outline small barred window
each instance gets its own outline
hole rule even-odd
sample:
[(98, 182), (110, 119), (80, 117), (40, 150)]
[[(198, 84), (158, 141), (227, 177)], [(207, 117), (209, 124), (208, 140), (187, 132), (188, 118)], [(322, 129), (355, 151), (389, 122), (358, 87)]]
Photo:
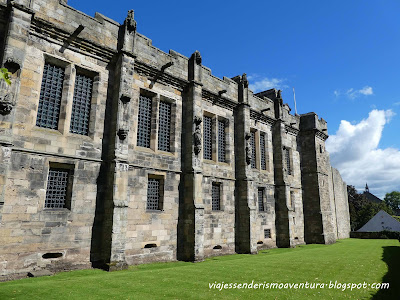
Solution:
[(154, 178), (150, 178), (148, 179), (147, 200), (147, 210), (161, 210), (162, 208), (161, 190), (162, 186), (161, 181), (162, 180)]
[(47, 184), (45, 203), (45, 208), (70, 208), (70, 196), (69, 184), (71, 180), (71, 171), (73, 171), (69, 169), (55, 168), (50, 167)]
[(220, 200), (220, 189), (221, 185), (218, 183), (213, 183), (212, 186), (212, 210), (219, 210), (221, 209)]
[(203, 156), (204, 159), (212, 160), (212, 118), (207, 116), (204, 116), (203, 123), (203, 141), (204, 145)]
[(265, 210), (264, 205), (264, 188), (259, 188), (258, 191), (258, 203), (259, 211), (263, 211)]
[(93, 80), (88, 77), (83, 75), (77, 74), (76, 76), (74, 94), (72, 108), (71, 121), (70, 128), (70, 132), (83, 135), (88, 135), (89, 129), (89, 122), (91, 103)]
[(166, 102), (160, 102), (159, 107), (159, 120), (158, 141), (158, 149), (164, 151), (170, 151), (170, 139), (171, 117), (171, 104)]
[(260, 154), (261, 168), (262, 170), (266, 170), (266, 157), (265, 140), (265, 134), (261, 134), (260, 137)]
[(252, 154), (251, 152), (251, 166), (252, 168), (256, 168), (256, 153), (255, 136), (255, 132), (253, 131), (251, 131), (251, 136), (250, 141)]
[(151, 127), (152, 105), (152, 100), (151, 98), (140, 95), (139, 102), (138, 120), (137, 139), (137, 146), (143, 147), (150, 148), (151, 132)]
[(264, 238), (271, 238), (271, 229), (264, 229)]
[(226, 162), (226, 157), (225, 153), (226, 149), (225, 128), (225, 123), (224, 121), (218, 120), (218, 161), (221, 162)]
[(61, 102), (63, 85), (64, 77), (64, 69), (51, 64), (46, 63), (44, 66), (38, 110), (36, 124), (37, 126), (47, 128), (54, 129), (58, 129), (59, 118)]

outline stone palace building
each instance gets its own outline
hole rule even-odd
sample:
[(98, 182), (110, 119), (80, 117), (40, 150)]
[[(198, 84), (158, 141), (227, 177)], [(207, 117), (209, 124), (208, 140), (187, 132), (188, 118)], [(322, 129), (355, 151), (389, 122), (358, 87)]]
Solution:
[(328, 137), (326, 122), (314, 113), (293, 115), (281, 96), (281, 91), (273, 89), (254, 94), (250, 89), (246, 74), (230, 78), (218, 78), (203, 64), (201, 54), (196, 50), (189, 58), (171, 50), (166, 53), (154, 47), (151, 40), (137, 32), (133, 11), (129, 11), (125, 21), (122, 25), (98, 13), (93, 18), (68, 6), (66, 0), (0, 0), (0, 61), (11, 73), (12, 84), (8, 86), (2, 80), (0, 92), (0, 277), (4, 279), (42, 269), (57, 271), (97, 266), (112, 270), (125, 268), (129, 265), (155, 261), (200, 261), (209, 256), (237, 253), (255, 253), (259, 250), (272, 247), (291, 247), (306, 243), (334, 243), (337, 238), (348, 238), (350, 229), (346, 186), (337, 170), (331, 167), (325, 142)]

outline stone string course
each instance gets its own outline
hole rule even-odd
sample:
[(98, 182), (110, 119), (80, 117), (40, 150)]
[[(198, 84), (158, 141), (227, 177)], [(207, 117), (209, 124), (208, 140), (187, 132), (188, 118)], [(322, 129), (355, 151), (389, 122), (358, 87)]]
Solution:
[[(261, 249), (276, 247), (291, 247), (306, 243), (334, 243), (336, 239), (349, 237), (350, 230), (346, 186), (337, 170), (332, 168), (325, 147), (327, 124), (314, 113), (293, 116), (288, 105), (284, 104), (279, 91), (274, 89), (255, 94), (249, 89), (246, 75), (220, 79), (212, 75), (211, 70), (203, 65), (198, 51), (188, 58), (172, 50), (166, 53), (152, 46), (152, 41), (136, 31), (136, 24), (132, 10), (122, 25), (98, 13), (93, 18), (68, 6), (67, 1), (47, 0), (0, 0), (0, 62), (14, 66), (11, 86), (0, 85), (0, 280), (7, 280), (45, 269), (55, 271), (94, 267), (116, 270), (135, 264), (157, 261), (200, 261), (209, 256), (237, 253), (256, 253)], [(36, 122), (44, 63), (51, 63), (65, 68), (59, 124), (57, 130), (37, 127)], [(69, 132), (76, 72), (88, 74), (93, 80), (88, 136), (74, 134)], [(44, 209), (49, 168), (54, 165), (69, 166), (73, 175), (70, 208)], [(150, 148), (137, 147), (139, 95), (152, 98)], [(171, 123), (170, 152), (158, 151), (158, 104), (161, 100), (171, 104)], [(161, 185), (162, 210), (146, 211), (148, 178), (159, 178)], [(204, 114), (212, 118), (212, 160), (203, 159), (202, 122)], [(218, 162), (217, 120), (225, 121), (226, 162)], [(221, 210), (212, 210), (212, 183), (221, 185)], [(252, 150), (247, 139), (252, 131), (255, 135), (256, 169), (248, 162)], [(263, 191), (264, 211), (259, 211), (258, 200), (259, 188)], [(260, 151), (265, 151), (266, 171), (261, 166)], [(260, 147), (260, 134), (265, 135), (265, 150)], [(284, 155), (288, 151), (289, 163)]]

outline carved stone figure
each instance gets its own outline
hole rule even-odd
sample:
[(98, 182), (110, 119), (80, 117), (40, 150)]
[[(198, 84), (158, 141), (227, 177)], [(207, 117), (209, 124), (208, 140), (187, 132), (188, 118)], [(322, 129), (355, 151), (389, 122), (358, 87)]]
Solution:
[(11, 112), (14, 105), (14, 104), (12, 101), (12, 95), (9, 93), (6, 94), (1, 96), (0, 97), (0, 114), (3, 115), (7, 115)]
[(249, 82), (247, 78), (247, 74), (245, 73), (243, 73), (242, 77), (242, 81), (245, 88), (248, 88), (249, 84)]
[(202, 139), (201, 132), (201, 128), (200, 126), (202, 122), (202, 118), (198, 116), (197, 115), (194, 119), (194, 122), (196, 125), (194, 132), (194, 149), (195, 155), (197, 155), (201, 152), (202, 148), (202, 143), (201, 145)]
[(283, 91), (279, 90), (277, 92), (277, 98), (281, 99), (282, 97), (282, 92)]
[(250, 141), (251, 135), (250, 133), (246, 133), (245, 137), (246, 141), (246, 145), (245, 149), (246, 155), (246, 163), (249, 165), (251, 163), (252, 155), (252, 149)]
[(200, 52), (196, 50), (193, 55), (194, 55), (195, 61), (197, 65), (201, 65), (202, 63), (202, 58)]
[(119, 137), (121, 140), (125, 140), (127, 136), (129, 131), (126, 129), (121, 129), (123, 128), (119, 129), (118, 133), (117, 133)]
[(137, 30), (136, 29), (137, 24), (135, 20), (134, 19), (134, 10), (129, 10), (128, 13), (128, 15), (125, 21), (127, 26), (127, 28), (129, 32), (130, 33)]

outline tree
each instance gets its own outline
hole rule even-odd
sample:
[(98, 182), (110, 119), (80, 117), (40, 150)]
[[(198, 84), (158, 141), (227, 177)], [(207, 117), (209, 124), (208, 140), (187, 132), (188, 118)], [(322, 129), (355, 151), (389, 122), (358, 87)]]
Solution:
[(0, 68), (0, 80), (4, 80), (8, 85), (11, 85), (10, 74), (10, 73), (7, 68)]
[(400, 204), (400, 192), (398, 191), (393, 191), (390, 193), (386, 193), (384, 200), (384, 201), (388, 207), (395, 211), (399, 210)]
[(388, 214), (392, 215), (393, 213), (392, 209), (383, 201), (380, 203), (375, 203), (367, 201), (362, 194), (358, 193), (354, 186), (347, 186), (350, 218), (351, 231), (355, 231), (359, 229), (363, 226), (375, 215), (381, 210), (385, 210)]

